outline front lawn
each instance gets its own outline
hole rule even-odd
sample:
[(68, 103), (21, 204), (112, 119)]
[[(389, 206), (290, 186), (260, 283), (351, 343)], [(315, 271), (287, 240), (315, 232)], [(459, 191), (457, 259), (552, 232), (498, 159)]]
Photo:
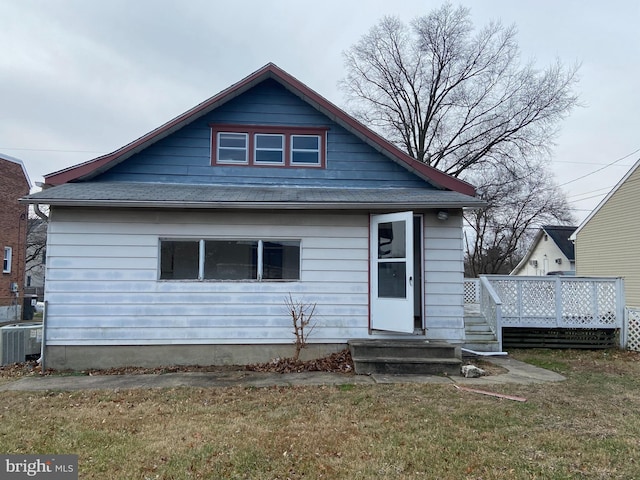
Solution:
[(78, 453), (81, 479), (216, 479), (239, 478), (264, 479), (378, 479), (382, 478), (499, 479), (637, 478), (640, 467), (640, 355), (615, 351), (572, 351), (522, 350), (512, 352), (514, 357), (567, 375), (566, 382), (528, 386), (498, 385), (485, 389), (528, 398), (525, 404), (456, 390), (452, 385), (346, 385), (338, 387), (252, 388), (231, 388), (29, 393), (0, 392), (0, 453)]

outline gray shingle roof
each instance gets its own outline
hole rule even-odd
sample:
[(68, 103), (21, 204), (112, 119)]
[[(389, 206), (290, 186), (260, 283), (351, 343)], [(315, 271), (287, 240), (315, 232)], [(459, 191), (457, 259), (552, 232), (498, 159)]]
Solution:
[(571, 261), (575, 261), (575, 247), (573, 242), (569, 240), (570, 237), (576, 229), (578, 227), (572, 226), (552, 226), (548, 225), (542, 227), (557, 245), (565, 256)]
[(84, 182), (63, 184), (25, 197), (24, 202), (54, 205), (155, 207), (176, 208), (185, 207), (196, 208), (286, 208), (307, 209), (320, 208), (343, 209), (359, 209), (392, 207), (401, 208), (455, 208), (483, 206), (484, 202), (480, 199), (452, 191), (412, 188), (329, 188), (290, 186), (243, 186), (99, 182)]

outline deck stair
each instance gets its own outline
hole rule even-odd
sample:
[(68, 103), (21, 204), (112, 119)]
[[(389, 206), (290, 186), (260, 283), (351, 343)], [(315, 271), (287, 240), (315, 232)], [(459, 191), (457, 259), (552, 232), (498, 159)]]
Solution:
[(348, 341), (355, 368), (356, 374), (407, 374), (430, 375), (460, 375), (461, 355), (459, 346), (452, 345), (445, 342), (431, 341), (420, 339), (397, 340), (393, 339), (358, 339)]
[(473, 305), (465, 305), (464, 323), (465, 325), (465, 341), (464, 348), (475, 351), (482, 352), (496, 352), (500, 350), (496, 336), (482, 314), (479, 308)]

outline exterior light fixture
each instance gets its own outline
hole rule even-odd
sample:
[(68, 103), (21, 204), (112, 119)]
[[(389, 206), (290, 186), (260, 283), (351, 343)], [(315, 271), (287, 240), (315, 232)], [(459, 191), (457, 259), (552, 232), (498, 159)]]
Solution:
[(446, 221), (449, 217), (448, 212), (444, 210), (440, 210), (442, 211), (438, 211), (437, 215), (437, 219), (441, 221)]

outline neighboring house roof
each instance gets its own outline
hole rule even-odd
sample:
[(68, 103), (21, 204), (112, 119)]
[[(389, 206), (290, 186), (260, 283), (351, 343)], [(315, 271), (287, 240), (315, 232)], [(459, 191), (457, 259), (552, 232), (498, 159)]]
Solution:
[[(123, 147), (109, 154), (101, 156), (87, 162), (45, 175), (45, 185), (54, 186), (73, 182), (90, 180), (151, 145), (240, 95), (267, 79), (273, 79), (290, 92), (303, 100), (372, 147), (376, 150), (436, 187), (456, 192), (469, 197), (475, 197), (475, 188), (470, 184), (442, 172), (411, 157), (302, 83), (271, 62), (247, 77), (170, 121)], [(481, 203), (472, 199), (465, 205), (472, 206)]]
[(471, 199), (467, 196), (458, 192), (415, 188), (347, 188), (256, 186), (202, 185), (182, 184), (152, 184), (113, 182), (93, 182), (89, 183), (70, 183), (46, 190), (34, 195), (40, 203), (63, 206), (100, 206), (123, 207), (128, 206), (178, 208), (182, 207), (271, 208), (275, 205), (286, 208), (331, 208), (335, 209), (384, 208), (391, 206), (399, 208), (410, 208), (418, 204), (425, 208), (460, 208), (467, 206), (484, 204), (481, 200)]
[(542, 228), (556, 244), (569, 261), (575, 261), (575, 250), (574, 243), (569, 239), (577, 227), (573, 226), (543, 226)]
[(524, 257), (513, 270), (511, 274), (518, 272), (525, 266), (533, 254), (543, 235), (546, 234), (550, 237), (569, 261), (575, 261), (575, 250), (574, 245), (570, 238), (572, 234), (577, 228), (574, 226), (551, 226), (547, 225), (540, 228), (527, 252)]
[(631, 168), (624, 176), (612, 189), (606, 196), (594, 209), (582, 222), (573, 233), (571, 236), (571, 240), (575, 241), (578, 234), (585, 226), (598, 212), (627, 180), (640, 166), (640, 157), (636, 162)]
[(32, 184), (26, 168), (22, 160), (10, 156), (2, 153), (0, 151), (0, 159), (3, 159), (16, 164), (20, 165), (23, 171), (26, 180), (28, 184), (29, 188), (31, 188)]

